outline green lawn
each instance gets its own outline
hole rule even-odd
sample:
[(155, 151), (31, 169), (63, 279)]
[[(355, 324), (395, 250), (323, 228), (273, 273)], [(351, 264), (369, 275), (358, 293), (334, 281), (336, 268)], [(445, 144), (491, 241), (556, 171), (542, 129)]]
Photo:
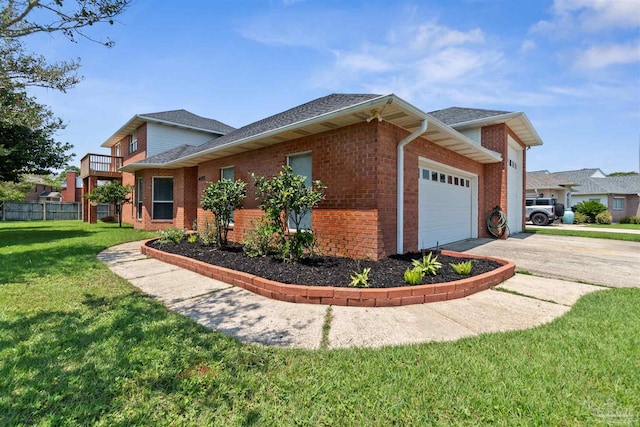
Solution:
[(625, 241), (640, 242), (640, 234), (625, 233), (600, 231), (591, 231), (585, 228), (585, 230), (575, 230), (559, 229), (550, 227), (542, 228), (537, 228), (527, 227), (525, 231), (527, 233), (539, 234), (558, 235), (581, 237), (596, 238)]
[(623, 229), (636, 230), (640, 230), (640, 224), (610, 224), (606, 225), (600, 224), (588, 224), (588, 227), (597, 228), (606, 228)]
[(569, 313), (547, 325), (530, 330), (480, 336), (451, 343), (436, 343), (376, 349), (324, 350), (313, 351), (271, 348), (244, 344), (169, 311), (109, 271), (95, 256), (97, 252), (108, 246), (150, 235), (109, 225), (88, 225), (73, 221), (37, 223), (0, 223), (0, 425), (225, 425), (379, 426), (400, 425), (541, 425), (605, 425), (618, 415), (630, 425), (640, 422), (640, 289), (619, 289), (596, 292), (581, 299)]

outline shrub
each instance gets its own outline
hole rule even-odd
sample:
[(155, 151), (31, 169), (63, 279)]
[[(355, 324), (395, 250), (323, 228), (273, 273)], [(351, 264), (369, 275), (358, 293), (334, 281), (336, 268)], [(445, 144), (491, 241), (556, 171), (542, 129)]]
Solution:
[(574, 215), (574, 224), (582, 224), (587, 223), (589, 222), (589, 218), (588, 216), (584, 214), (579, 212), (575, 212)]
[(607, 210), (596, 215), (595, 219), (595, 223), (600, 224), (611, 224), (612, 222), (612, 216)]
[(590, 219), (586, 222), (594, 223), (597, 215), (602, 212), (607, 210), (606, 206), (599, 202), (594, 200), (588, 200), (578, 203), (575, 207), (575, 211), (585, 215)]
[(203, 246), (211, 246), (217, 243), (217, 230), (211, 222), (207, 218), (203, 225), (202, 230), (197, 234)]
[(350, 286), (355, 287), (369, 287), (369, 280), (368, 276), (370, 272), (371, 268), (364, 268), (361, 273), (355, 272), (350, 276), (351, 279)]
[(184, 238), (186, 234), (186, 230), (179, 228), (172, 227), (165, 230), (158, 231), (161, 237), (159, 241), (160, 244), (168, 244), (173, 243), (177, 244), (181, 242)]
[[(270, 179), (252, 173), (261, 203), (259, 207), (266, 213), (266, 220), (274, 227), (279, 242), (278, 246), (282, 259), (288, 261), (299, 261), (306, 254), (312, 253), (315, 243), (315, 239), (310, 230), (303, 230), (301, 226), (303, 218), (311, 213), (312, 208), (325, 198), (322, 191), (325, 187), (320, 181), (314, 181), (312, 186), (308, 188), (305, 182), (305, 177), (295, 174), (290, 166), (283, 166), (283, 170), (277, 175)], [(293, 225), (289, 228), (289, 220)]]
[(193, 244), (195, 244), (196, 243), (198, 239), (198, 235), (195, 233), (191, 233), (193, 234), (189, 234), (189, 235), (187, 238), (188, 243)]
[(436, 275), (443, 265), (437, 261), (438, 257), (437, 256), (433, 257), (433, 253), (429, 253), (427, 256), (423, 256), (422, 260), (413, 260), (412, 262), (413, 266), (421, 271), (423, 275)]
[(246, 183), (240, 180), (235, 181), (226, 179), (222, 179), (214, 183), (209, 183), (208, 187), (204, 189), (201, 205), (204, 210), (211, 211), (214, 215), (214, 221), (216, 233), (216, 243), (222, 247), (228, 244), (227, 237), (234, 210), (241, 208), (246, 195)]
[(465, 262), (455, 263), (451, 263), (449, 264), (454, 270), (457, 274), (462, 275), (469, 275), (471, 274), (472, 266), (472, 262), (473, 261), (469, 260)]
[(412, 268), (414, 269), (407, 269), (404, 274), (404, 279), (407, 284), (412, 285), (418, 285), (422, 283), (422, 278), (423, 280), (424, 275), (421, 269), (416, 267)]
[(244, 233), (243, 240), (244, 251), (247, 256), (252, 257), (265, 256), (271, 254), (277, 253), (280, 251), (278, 247), (277, 230), (273, 225), (267, 221), (265, 217), (261, 217), (258, 222), (253, 224), (253, 227)]
[(625, 216), (627, 217), (622, 217), (620, 220), (620, 224), (640, 224), (640, 217), (634, 216)]

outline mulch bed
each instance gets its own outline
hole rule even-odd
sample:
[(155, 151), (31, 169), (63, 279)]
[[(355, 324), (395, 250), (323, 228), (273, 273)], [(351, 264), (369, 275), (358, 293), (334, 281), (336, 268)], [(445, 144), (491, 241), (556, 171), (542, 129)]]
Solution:
[[(359, 261), (348, 258), (316, 256), (299, 263), (284, 262), (272, 256), (251, 258), (246, 256), (239, 245), (223, 249), (202, 246), (198, 243), (189, 243), (184, 241), (179, 244), (160, 244), (156, 241), (148, 243), (152, 247), (170, 253), (180, 255), (218, 266), (240, 271), (282, 283), (315, 286), (349, 287), (350, 275), (370, 266), (369, 281), (371, 288), (384, 288), (409, 286), (404, 281), (403, 276), (406, 269), (412, 267), (411, 260), (423, 258), (421, 253), (412, 253), (391, 256), (377, 261)], [(471, 259), (473, 264), (471, 276), (459, 276), (448, 264), (467, 261), (467, 258), (450, 257), (439, 254), (437, 260), (443, 264), (437, 276), (424, 276), (422, 284), (431, 284), (449, 282), (489, 272), (501, 266), (496, 261), (481, 259)]]

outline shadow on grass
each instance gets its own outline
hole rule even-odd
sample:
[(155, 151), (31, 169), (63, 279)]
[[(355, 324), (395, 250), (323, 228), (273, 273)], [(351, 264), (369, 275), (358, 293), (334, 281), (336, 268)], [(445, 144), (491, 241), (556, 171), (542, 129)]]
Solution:
[(82, 237), (87, 237), (93, 233), (83, 230), (61, 230), (57, 229), (51, 230), (45, 229), (44, 231), (41, 226), (37, 228), (0, 229), (0, 248), (18, 245), (23, 245), (47, 243), (63, 239)]
[[(219, 334), (213, 334), (177, 315), (169, 312), (149, 298), (135, 293), (112, 298), (85, 296), (83, 310), (73, 313), (49, 311), (10, 320), (0, 320), (0, 330), (4, 331), (0, 341), (0, 425), (61, 424), (92, 424), (98, 420), (110, 424), (125, 421), (130, 425), (147, 424), (169, 419), (177, 413), (187, 413), (194, 404), (209, 408), (234, 407), (237, 399), (251, 399), (255, 384), (246, 382), (254, 378), (256, 382), (268, 367), (265, 354)], [(246, 411), (245, 424), (257, 423), (261, 416), (254, 411)]]

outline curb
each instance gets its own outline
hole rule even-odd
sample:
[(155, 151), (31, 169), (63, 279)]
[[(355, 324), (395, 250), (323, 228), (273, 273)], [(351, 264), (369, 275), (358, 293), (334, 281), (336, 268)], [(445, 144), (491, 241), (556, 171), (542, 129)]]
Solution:
[(141, 253), (159, 260), (244, 289), (271, 299), (295, 303), (300, 303), (368, 307), (382, 307), (401, 306), (451, 300), (465, 297), (497, 285), (515, 275), (515, 263), (497, 258), (480, 256), (445, 250), (440, 251), (445, 256), (493, 260), (503, 265), (493, 271), (472, 277), (445, 283), (389, 288), (381, 288), (369, 289), (283, 284), (246, 273), (224, 268), (186, 257), (165, 252), (149, 247), (147, 243), (158, 239), (148, 239), (141, 244)]

